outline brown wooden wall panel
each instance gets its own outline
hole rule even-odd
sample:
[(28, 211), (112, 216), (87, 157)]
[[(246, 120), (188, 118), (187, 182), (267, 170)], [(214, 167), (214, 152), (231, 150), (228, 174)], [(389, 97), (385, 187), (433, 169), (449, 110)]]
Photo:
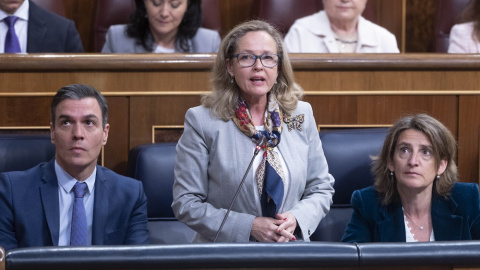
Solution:
[[(479, 181), (479, 160), (480, 142), (479, 144), (480, 136), (480, 95), (466, 95), (459, 98), (459, 125), (458, 144), (459, 154), (458, 158), (460, 178), (461, 179), (467, 182), (475, 182)], [(468, 170), (465, 168), (472, 168), (472, 170)]]
[(109, 136), (107, 143), (104, 147), (104, 166), (120, 173), (125, 174), (127, 165), (129, 146), (129, 137), (128, 135), (130, 122), (129, 109), (129, 98), (125, 96), (117, 97), (108, 96), (107, 99), (109, 112), (108, 121), (110, 125)]
[(186, 112), (189, 108), (200, 105), (200, 99), (199, 95), (177, 95), (175, 96), (160, 96), (131, 97), (130, 108), (130, 114), (132, 121), (130, 127), (130, 149), (140, 144), (148, 143), (152, 143), (152, 127), (159, 125), (183, 125)]
[[(49, 109), (51, 97), (63, 85), (74, 83), (84, 83), (91, 84), (106, 95), (110, 108), (109, 119), (111, 131), (104, 153), (104, 165), (120, 173), (125, 173), (128, 152), (133, 146), (152, 142), (153, 126), (182, 126), (187, 108), (199, 105), (201, 95), (209, 91), (209, 73), (216, 55), (90, 55), (0, 55), (0, 127), (13, 126), (44, 126), (50, 123)], [(442, 121), (459, 139), (459, 153), (458, 162), (462, 181), (477, 182), (479, 174), (480, 102), (480, 62), (472, 55), (450, 55), (428, 54), (364, 55), (292, 54), (291, 58), (297, 80), (305, 89), (305, 100), (312, 104), (317, 123), (321, 125), (379, 125), (391, 124), (402, 115), (423, 112), (428, 113)]]

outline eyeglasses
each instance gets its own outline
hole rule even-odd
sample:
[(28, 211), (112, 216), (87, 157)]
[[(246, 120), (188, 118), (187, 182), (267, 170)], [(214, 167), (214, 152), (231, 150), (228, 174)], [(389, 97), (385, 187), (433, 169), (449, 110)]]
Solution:
[(253, 66), (256, 62), (257, 59), (260, 59), (260, 61), (264, 67), (268, 68), (272, 68), (278, 65), (279, 60), (280, 56), (276, 54), (269, 54), (257, 55), (245, 53), (239, 53), (241, 54), (236, 54), (231, 58), (237, 58), (238, 64), (242, 67), (249, 67)]

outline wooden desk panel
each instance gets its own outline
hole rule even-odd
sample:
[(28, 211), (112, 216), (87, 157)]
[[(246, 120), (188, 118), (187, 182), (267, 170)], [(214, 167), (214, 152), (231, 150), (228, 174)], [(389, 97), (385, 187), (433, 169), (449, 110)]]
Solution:
[[(49, 110), (51, 97), (62, 86), (73, 83), (85, 83), (94, 86), (106, 96), (110, 106), (109, 119), (111, 130), (108, 143), (105, 149), (105, 165), (120, 173), (125, 173), (128, 150), (139, 144), (152, 142), (152, 126), (183, 126), (184, 115), (188, 108), (199, 105), (201, 95), (209, 91), (209, 73), (216, 55), (204, 54), (159, 54), (123, 55), (79, 54), (57, 54), (53, 55), (33, 54), (29, 55), (0, 55), (0, 126), (46, 126), (50, 121)], [(317, 123), (325, 125), (341, 124), (362, 125), (390, 124), (403, 115), (422, 112), (428, 113), (442, 121), (459, 139), (459, 168), (462, 181), (477, 182), (479, 174), (480, 96), (480, 56), (474, 55), (381, 54), (350, 54), (340, 55), (318, 54), (290, 54), (297, 81), (305, 88), (305, 100), (312, 104)]]

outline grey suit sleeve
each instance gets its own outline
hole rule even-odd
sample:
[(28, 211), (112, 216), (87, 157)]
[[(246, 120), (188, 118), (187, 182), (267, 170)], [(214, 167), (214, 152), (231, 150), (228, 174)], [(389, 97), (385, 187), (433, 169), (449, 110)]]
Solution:
[[(205, 135), (204, 125), (206, 130), (211, 123), (211, 119), (204, 115), (191, 109), (186, 113), (184, 132), (177, 145), (177, 156), (175, 170), (175, 179), (173, 187), (173, 200), (172, 207), (177, 219), (184, 223), (198, 233), (195, 240), (197, 242), (212, 242), (227, 211), (226, 206), (220, 207), (214, 206), (219, 204), (228, 205), (223, 202), (230, 202), (231, 198), (224, 198), (221, 190), (209, 190), (210, 178), (210, 174), (216, 174), (215, 169), (209, 171), (210, 163), (210, 154), (212, 151), (212, 139)], [(251, 228), (255, 216), (249, 214), (231, 211), (218, 239), (218, 242), (249, 242)], [(225, 184), (222, 184), (222, 189), (235, 189), (227, 178)]]
[(328, 167), (313, 115), (312, 107), (308, 103), (308, 112), (305, 116), (305, 125), (309, 147), (308, 154), (308, 161), (306, 185), (302, 197), (298, 203), (289, 211), (295, 216), (302, 232), (303, 239), (308, 241), (310, 236), (316, 229), (320, 221), (328, 212), (332, 203), (332, 197), (334, 193), (333, 185), (334, 181), (333, 176), (328, 173)]
[(111, 26), (106, 33), (105, 43), (101, 51), (101, 53), (113, 53), (114, 51), (114, 49), (112, 47), (114, 43), (113, 40), (113, 31)]

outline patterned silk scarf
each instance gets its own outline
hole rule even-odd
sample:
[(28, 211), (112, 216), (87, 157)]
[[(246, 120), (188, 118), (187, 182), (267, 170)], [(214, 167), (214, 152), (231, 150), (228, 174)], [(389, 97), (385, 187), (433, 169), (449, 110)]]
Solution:
[(265, 130), (261, 131), (256, 130), (248, 106), (242, 98), (239, 98), (235, 112), (235, 116), (233, 119), (238, 128), (246, 135), (251, 138), (255, 144), (259, 141), (262, 135), (266, 137), (267, 141), (262, 147), (264, 150), (263, 158), (256, 172), (256, 180), (261, 203), (263, 216), (275, 218), (280, 208), (283, 199), (285, 184), (284, 173), (280, 159), (274, 149), (280, 142), (283, 115), (279, 109), (278, 103), (272, 98), (269, 99), (264, 119), (264, 124)]

